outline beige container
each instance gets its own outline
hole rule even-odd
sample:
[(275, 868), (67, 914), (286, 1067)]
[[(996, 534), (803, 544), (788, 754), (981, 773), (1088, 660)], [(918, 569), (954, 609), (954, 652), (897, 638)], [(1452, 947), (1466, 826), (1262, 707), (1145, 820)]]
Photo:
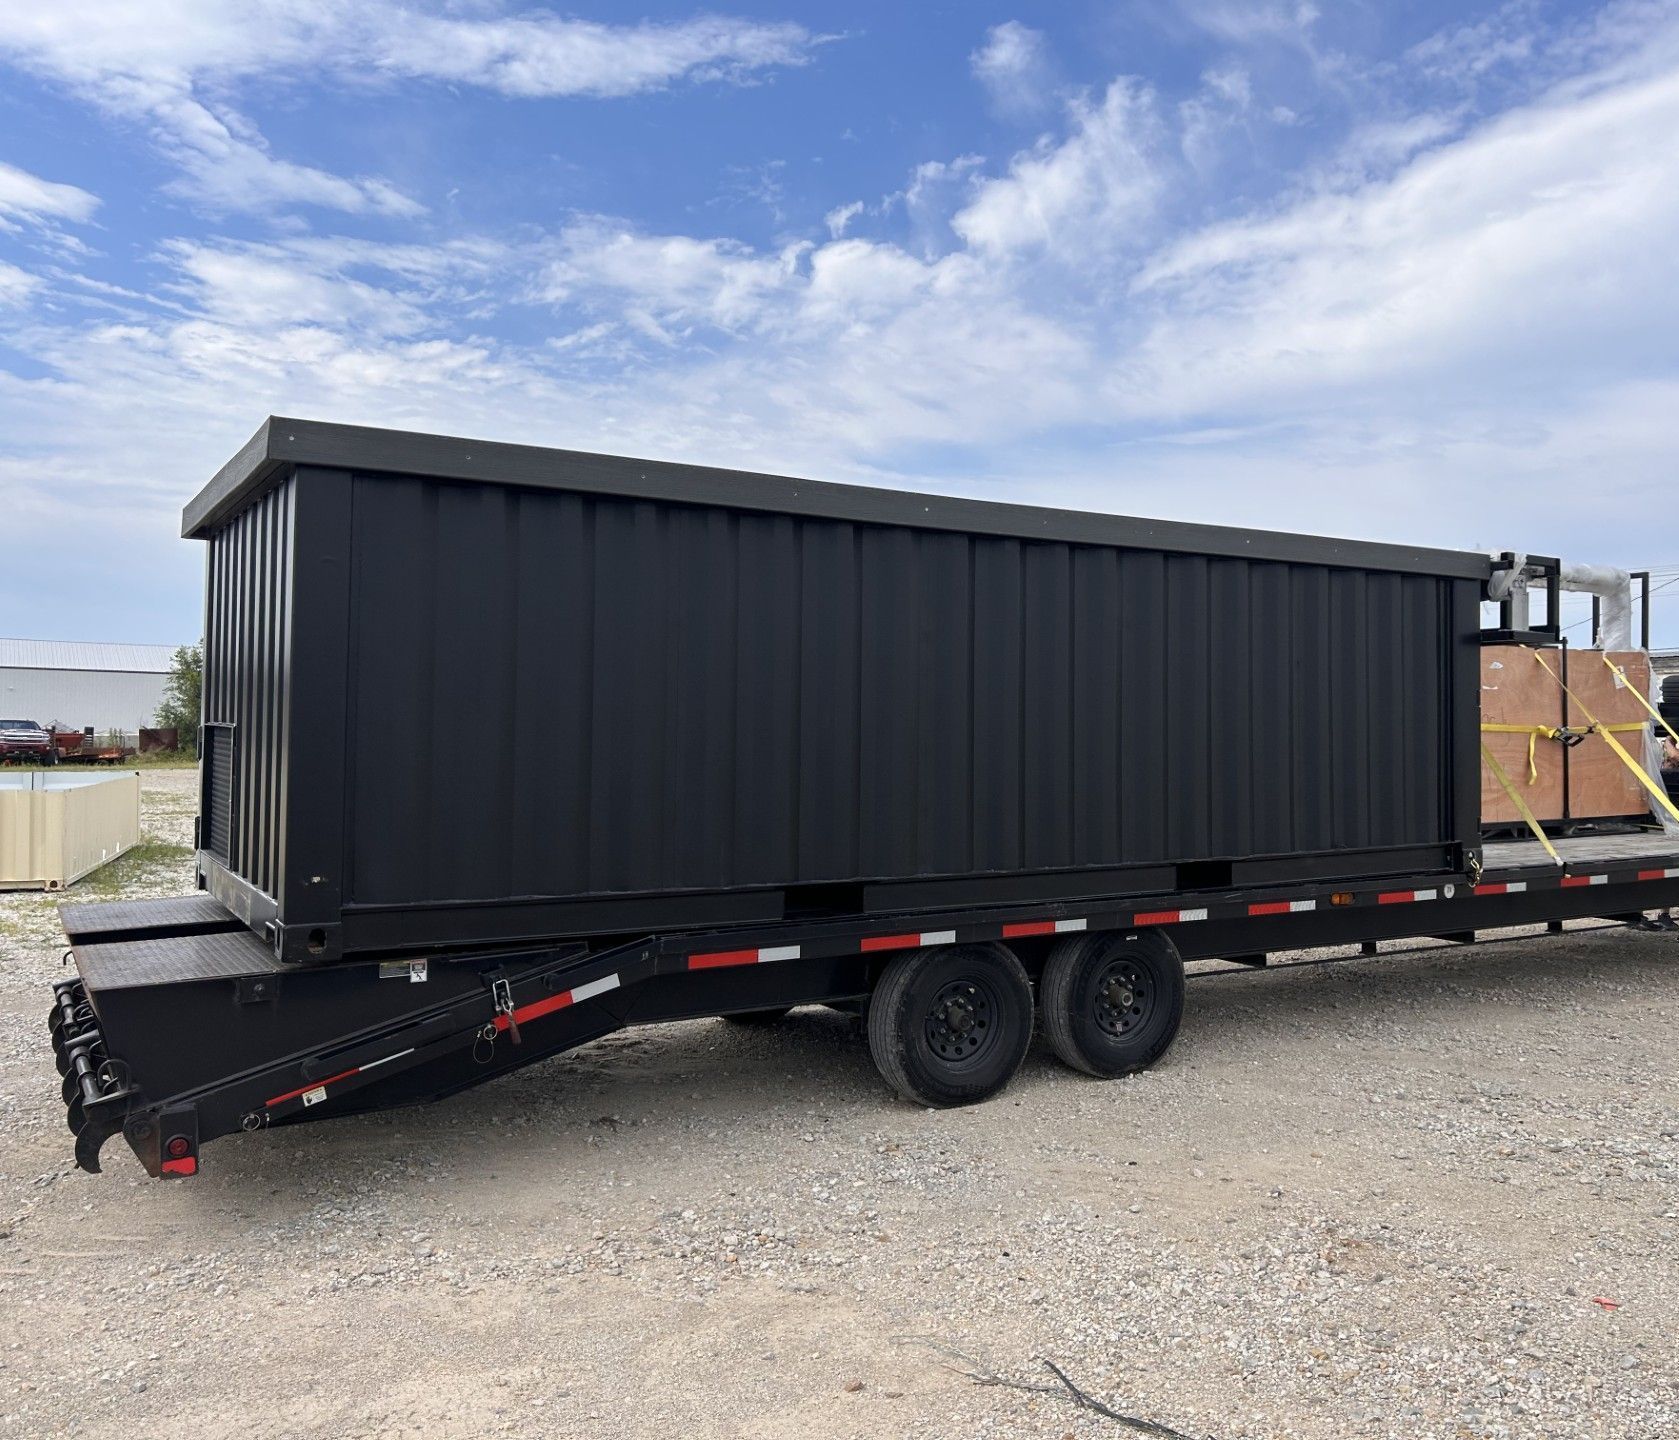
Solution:
[(53, 771), (0, 772), (0, 889), (62, 889), (138, 844), (140, 824), (140, 777), (136, 771), (111, 774)]

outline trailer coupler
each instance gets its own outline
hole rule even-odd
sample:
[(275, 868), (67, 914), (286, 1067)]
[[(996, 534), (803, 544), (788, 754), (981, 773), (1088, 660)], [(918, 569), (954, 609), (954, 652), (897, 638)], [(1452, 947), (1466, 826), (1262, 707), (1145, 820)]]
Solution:
[(131, 1081), (124, 1063), (108, 1054), (105, 1041), (83, 980), (76, 978), (56, 983), (49, 1021), (49, 1031), (61, 1082), (68, 1126), (75, 1138), (74, 1149), (77, 1166), (88, 1173), (100, 1172), (99, 1151), (108, 1138), (122, 1129), (139, 1092)]

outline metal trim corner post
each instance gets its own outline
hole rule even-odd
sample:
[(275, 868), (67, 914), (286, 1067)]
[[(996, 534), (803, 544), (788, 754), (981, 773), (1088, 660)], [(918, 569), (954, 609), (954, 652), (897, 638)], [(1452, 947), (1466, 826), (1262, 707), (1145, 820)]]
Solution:
[[(225, 723), (234, 729), (232, 773), (220, 778), (233, 789), (233, 847), (225, 862), (209, 852), (208, 835), (200, 840), (200, 883), (291, 961), (325, 961), (340, 955), (340, 918), (345, 895), (344, 795), (350, 595), (351, 481), (344, 471), (302, 466), (285, 474), (263, 494), (274, 513), (236, 532), (232, 518), (210, 538), (211, 601), (206, 632), (205, 730)], [(241, 713), (256, 710), (265, 719), (266, 734), (240, 725)], [(206, 793), (201, 813), (209, 815), (217, 798)], [(206, 791), (216, 777), (205, 767)]]
[(282, 775), (284, 870), (281, 909), (284, 925), (279, 952), (284, 959), (331, 959), (341, 953), (340, 913), (349, 890), (343, 797), (349, 760), (343, 740), (347, 727), (351, 596), (352, 484), (346, 472), (302, 467), (295, 472), (296, 506), (293, 558), (294, 569), (287, 707), (288, 757), (304, 744), (313, 750), (310, 774), (299, 778), (289, 767)]

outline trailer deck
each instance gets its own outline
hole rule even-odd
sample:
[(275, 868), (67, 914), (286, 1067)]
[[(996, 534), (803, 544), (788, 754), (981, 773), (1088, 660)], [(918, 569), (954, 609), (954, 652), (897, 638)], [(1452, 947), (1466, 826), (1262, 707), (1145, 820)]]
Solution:
[[(1551, 843), (1561, 856), (1568, 871), (1584, 873), (1621, 868), (1632, 862), (1650, 862), (1679, 853), (1679, 836), (1658, 831), (1638, 830), (1624, 833), (1615, 832), (1554, 837)], [(1483, 868), (1486, 873), (1535, 869), (1555, 872), (1556, 866), (1535, 838), (1487, 841), (1483, 847)]]

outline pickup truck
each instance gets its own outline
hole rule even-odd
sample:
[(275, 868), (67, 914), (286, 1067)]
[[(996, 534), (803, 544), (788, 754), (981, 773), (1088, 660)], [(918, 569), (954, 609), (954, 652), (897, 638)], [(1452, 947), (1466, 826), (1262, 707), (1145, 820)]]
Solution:
[(18, 719), (0, 719), (0, 761), (17, 761), (50, 765), (57, 764), (58, 754), (51, 732), (33, 721)]

